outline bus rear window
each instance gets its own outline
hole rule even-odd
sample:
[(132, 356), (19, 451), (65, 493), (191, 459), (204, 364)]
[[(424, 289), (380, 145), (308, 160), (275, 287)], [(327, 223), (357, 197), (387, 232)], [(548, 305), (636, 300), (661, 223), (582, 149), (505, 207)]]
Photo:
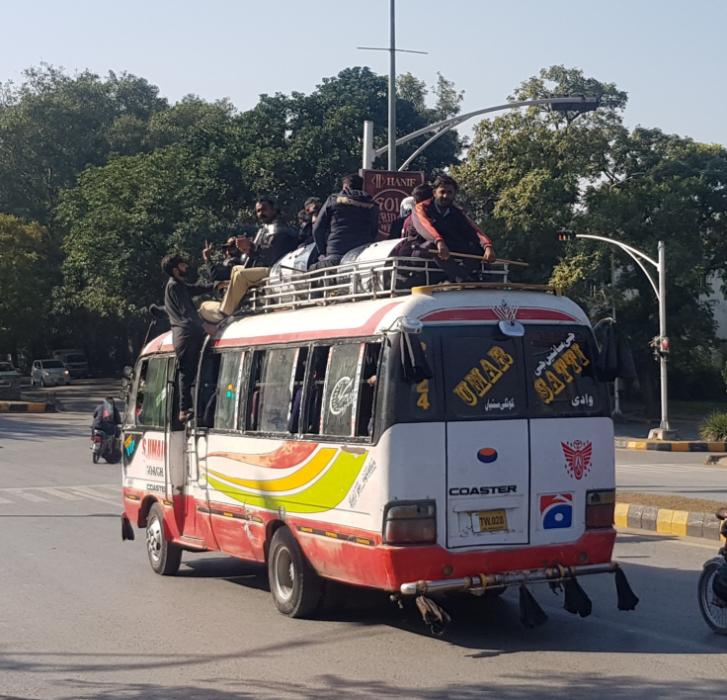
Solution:
[(526, 400), (523, 379), (523, 364), (518, 340), (499, 336), (493, 327), (483, 327), (463, 332), (452, 338), (443, 337), (443, 357), (445, 380), (445, 397), (448, 420), (508, 418), (524, 416), (526, 412)]
[(562, 417), (601, 414), (608, 408), (602, 384), (596, 378), (596, 362), (597, 352), (591, 336), (584, 328), (575, 326), (543, 326), (527, 329), (524, 339), (527, 362), (528, 389), (530, 393), (530, 414), (534, 417)]

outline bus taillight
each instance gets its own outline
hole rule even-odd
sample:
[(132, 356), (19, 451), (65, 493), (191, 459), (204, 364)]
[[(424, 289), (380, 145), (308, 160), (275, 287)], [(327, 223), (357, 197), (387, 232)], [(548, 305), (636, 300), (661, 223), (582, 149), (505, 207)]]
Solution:
[(436, 509), (434, 501), (413, 501), (411, 502), (396, 502), (388, 504), (385, 509), (383, 535), (384, 543), (392, 545), (425, 544), (436, 542)]
[(585, 515), (586, 525), (586, 529), (606, 528), (612, 526), (614, 521), (615, 494), (615, 490), (611, 489), (605, 490), (592, 490), (586, 492), (586, 511)]

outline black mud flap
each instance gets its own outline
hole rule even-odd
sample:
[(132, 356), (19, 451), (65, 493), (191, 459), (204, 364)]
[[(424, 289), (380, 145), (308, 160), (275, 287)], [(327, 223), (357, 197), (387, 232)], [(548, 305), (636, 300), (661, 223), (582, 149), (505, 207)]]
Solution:
[(619, 566), (615, 571), (615, 581), (617, 592), (617, 605), (619, 610), (626, 611), (634, 610), (639, 603), (639, 599), (634, 593), (630, 586), (622, 569)]
[(128, 540), (133, 541), (135, 538), (134, 530), (127, 516), (124, 513), (121, 517), (122, 533), (122, 541)]

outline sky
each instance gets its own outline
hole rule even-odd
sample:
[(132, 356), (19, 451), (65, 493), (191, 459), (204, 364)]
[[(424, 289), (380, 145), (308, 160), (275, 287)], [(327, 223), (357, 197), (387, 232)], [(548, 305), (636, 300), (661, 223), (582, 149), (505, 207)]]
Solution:
[[(615, 84), (630, 95), (624, 122), (630, 127), (640, 125), (727, 146), (727, 52), (724, 48), (724, 33), (727, 26), (727, 0), (396, 0), (397, 46), (429, 52), (425, 55), (397, 54), (397, 73), (410, 72), (431, 86), (440, 72), (466, 94), (461, 108), (467, 112), (503, 103), (521, 82), (552, 64), (581, 68), (587, 76)], [(311, 92), (322, 79), (353, 65), (367, 65), (377, 72), (388, 75), (388, 53), (357, 50), (357, 46), (389, 46), (389, 0), (369, 0), (365, 2), (274, 0), (53, 0), (0, 0), (0, 13), (4, 27), (0, 53), (0, 81), (22, 82), (22, 70), (45, 62), (72, 72), (89, 69), (103, 76), (110, 70), (135, 74), (158, 86), (161, 94), (174, 102), (190, 92), (210, 101), (228, 97), (240, 111), (253, 107), (261, 93)]]

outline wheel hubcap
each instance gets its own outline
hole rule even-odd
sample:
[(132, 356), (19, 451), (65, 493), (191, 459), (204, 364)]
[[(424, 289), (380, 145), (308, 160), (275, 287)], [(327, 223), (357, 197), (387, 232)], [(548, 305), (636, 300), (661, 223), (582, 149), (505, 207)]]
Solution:
[(149, 556), (155, 564), (160, 561), (163, 541), (163, 535), (160, 521), (156, 517), (147, 525), (146, 532), (146, 539)]
[(274, 578), (273, 585), (276, 591), (276, 595), (283, 601), (287, 601), (292, 597), (295, 580), (295, 567), (290, 553), (287, 548), (281, 547), (276, 551), (274, 565)]

